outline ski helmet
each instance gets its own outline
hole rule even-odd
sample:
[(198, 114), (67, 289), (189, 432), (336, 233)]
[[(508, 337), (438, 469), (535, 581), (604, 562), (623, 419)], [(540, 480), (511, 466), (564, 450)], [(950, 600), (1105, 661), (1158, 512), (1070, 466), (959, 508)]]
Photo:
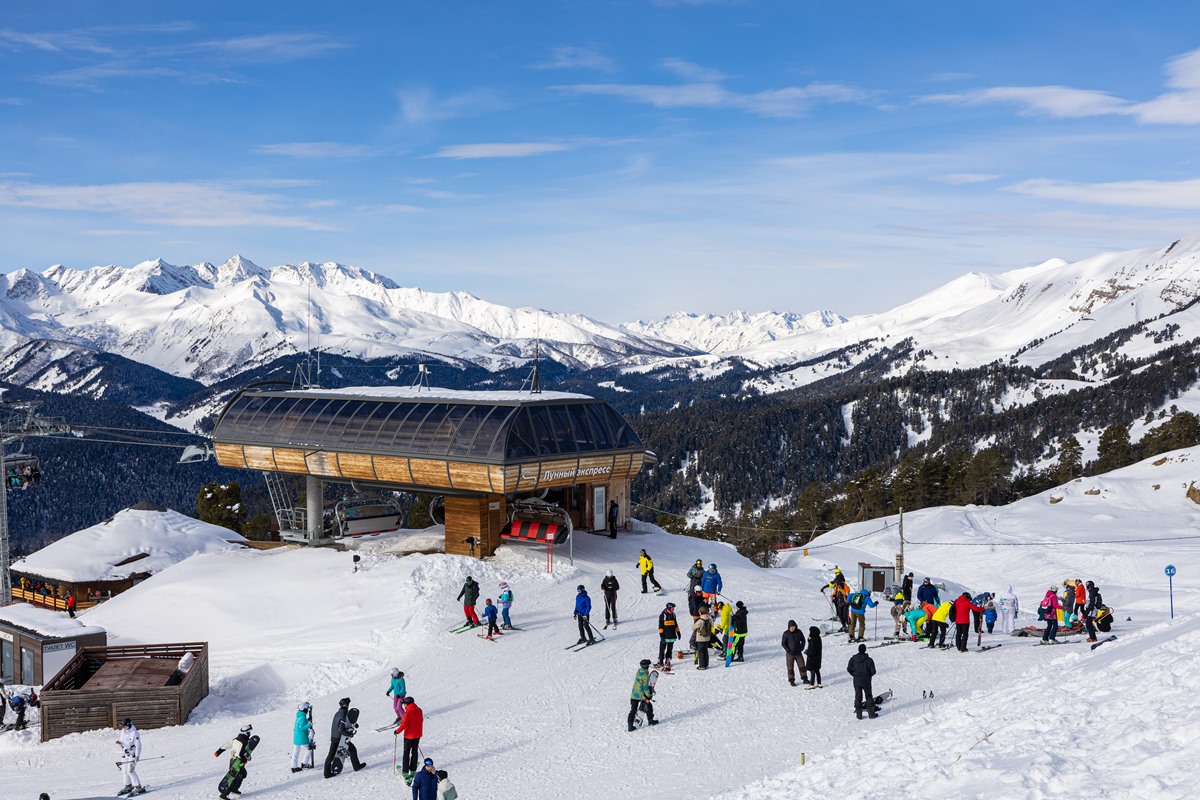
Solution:
[(122, 727), (129, 727), (133, 725), (131, 718), (125, 718), (122, 722)]
[(427, 766), (434, 766), (434, 761), (430, 758), (425, 758), (424, 761), (424, 765)]
[(578, 585), (577, 588), (577, 593), (580, 593), (585, 591), (585, 586), (583, 585)]
[(666, 609), (672, 610), (676, 607), (674, 603), (673, 602), (669, 602), (665, 605)]
[(645, 668), (650, 666), (652, 662), (650, 659), (644, 659), (639, 662), (641, 667)]
[(406, 696), (403, 702), (404, 705), (407, 705), (415, 703), (414, 697), (410, 696)]
[(1090, 580), (1086, 582), (1085, 586), (1090, 589), (1095, 587), (1095, 585), (1093, 581)]
[(302, 702), (297, 706), (298, 711), (306, 712), (311, 710), (311, 704), (308, 702)]
[(245, 724), (240, 730), (240, 734), (250, 734), (253, 728), (251, 724)]
[(392, 668), (391, 673), (392, 678), (399, 677), (401, 671), (397, 668)]
[(499, 588), (502, 589), (506, 589), (509, 587), (508, 586), (507, 582), (501, 581), (499, 584)]
[(711, 563), (707, 566), (709, 570), (715, 570), (717, 569), (717, 565), (715, 563)]
[(696, 565), (699, 566), (703, 566), (703, 564), (702, 559), (697, 559), (696, 561)]
[(609, 577), (614, 577), (614, 573), (613, 570), (609, 569), (608, 571), (607, 569), (606, 576)]

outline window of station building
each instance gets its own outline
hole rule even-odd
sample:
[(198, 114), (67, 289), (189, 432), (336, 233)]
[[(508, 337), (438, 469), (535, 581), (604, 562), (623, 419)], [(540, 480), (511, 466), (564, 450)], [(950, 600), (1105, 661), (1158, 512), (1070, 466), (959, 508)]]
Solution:
[(398, 403), (392, 413), (381, 423), (380, 428), (373, 441), (364, 438), (360, 440), (360, 446), (380, 452), (389, 452), (395, 450), (394, 443), (399, 433), (404, 427), (407, 418), (417, 410), (420, 404), (414, 403)]
[[(398, 437), (395, 443), (395, 448), (416, 453), (430, 453), (436, 451), (438, 439), (438, 430), (443, 420), (450, 412), (452, 407), (448, 404), (442, 403), (424, 405), (428, 412), (412, 426), (411, 438), (405, 443)], [(410, 417), (410, 422), (419, 415), (415, 414)], [(445, 451), (444, 444), (441, 452)]]
[(359, 415), (360, 419), (355, 427), (347, 430), (340, 443), (343, 447), (355, 449), (361, 446), (368, 446), (372, 445), (389, 416), (396, 412), (400, 405), (392, 403), (376, 402)]
[(233, 438), (237, 438), (246, 433), (250, 421), (270, 398), (252, 395), (242, 395), (231, 406), (220, 421), (223, 435)]
[(0, 679), (7, 683), (11, 683), (15, 682), (14, 665), (14, 655), (15, 653), (14, 642), (7, 639), (0, 640)]
[(576, 404), (565, 407), (570, 419), (577, 451), (584, 452), (596, 450), (595, 438), (591, 432), (586, 410), (586, 406)]
[(521, 459), (534, 457), (540, 455), (528, 408), (517, 408), (511, 418), (505, 443), (505, 459)]
[(316, 439), (316, 443), (331, 449), (336, 449), (348, 440), (352, 442), (357, 433), (357, 425), (370, 410), (370, 403), (360, 400), (352, 400), (339, 408), (329, 427)]
[(566, 406), (548, 406), (551, 430), (556, 447), (560, 454), (569, 454), (578, 452), (577, 440), (572, 425), (571, 418)]
[(614, 449), (614, 445), (605, 410), (605, 406), (598, 404), (589, 404), (584, 406), (590, 425), (593, 441), (593, 449), (598, 450)]
[(310, 428), (315, 418), (314, 406), (324, 402), (310, 398), (282, 397), (273, 399), (279, 401), (277, 405), (265, 407), (253, 423), (249, 436), (257, 438), (266, 438), (274, 441), (286, 443), (292, 441), (298, 431)]
[[(348, 401), (340, 399), (328, 400), (318, 399), (305, 413), (292, 438), (294, 441), (307, 444), (315, 444), (321, 441), (322, 437), (337, 417), (339, 411)], [(311, 419), (311, 424), (305, 427), (304, 422)]]
[(630, 425), (611, 407), (605, 406), (605, 411), (610, 423), (610, 427), (613, 432), (614, 448), (642, 447), (642, 443)]
[[(485, 431), (486, 423), (490, 418), (504, 416), (496, 406), (459, 406), (459, 414), (457, 419), (447, 418), (453, 427), (450, 438), (447, 454), (454, 456), (480, 456), (479, 449), (482, 449), (482, 456), (486, 455), (495, 436), (495, 426)], [(483, 434), (483, 443), (479, 444), (480, 434)]]
[(21, 683), (28, 685), (35, 685), (37, 682), (34, 675), (34, 654), (32, 650), (27, 648), (20, 648), (21, 676)]

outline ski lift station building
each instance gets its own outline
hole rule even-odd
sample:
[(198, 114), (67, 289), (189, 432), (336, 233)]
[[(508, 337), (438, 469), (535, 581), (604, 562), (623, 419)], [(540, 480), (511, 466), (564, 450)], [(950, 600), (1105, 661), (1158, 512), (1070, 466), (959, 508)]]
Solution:
[(616, 500), (621, 522), (629, 518), (630, 483), (645, 461), (653, 459), (630, 424), (605, 402), (582, 394), (466, 391), (412, 387), (361, 387), (337, 389), (276, 390), (251, 388), (234, 395), (220, 416), (212, 435), (216, 457), (221, 466), (262, 471), (270, 476), (277, 473), (307, 476), (307, 504), (300, 527), (313, 542), (322, 538), (322, 483), (353, 483), (356, 487), (428, 493), (444, 497), (445, 552), (480, 557), (493, 555), (509, 522), (509, 503), (521, 497), (540, 497), (568, 512), (574, 528), (604, 530), (609, 502)]

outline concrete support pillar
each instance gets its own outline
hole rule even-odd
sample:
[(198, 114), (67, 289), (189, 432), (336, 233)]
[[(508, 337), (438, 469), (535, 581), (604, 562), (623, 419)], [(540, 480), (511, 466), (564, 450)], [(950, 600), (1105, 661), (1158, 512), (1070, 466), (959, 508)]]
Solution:
[(323, 481), (316, 476), (308, 475), (306, 479), (307, 533), (310, 541), (316, 541), (322, 538), (323, 532)]

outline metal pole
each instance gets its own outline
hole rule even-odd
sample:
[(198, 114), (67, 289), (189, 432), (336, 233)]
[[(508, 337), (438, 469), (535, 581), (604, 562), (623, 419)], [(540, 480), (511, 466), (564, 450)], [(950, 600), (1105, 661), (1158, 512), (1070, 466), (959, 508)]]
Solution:
[[(1174, 616), (1173, 605), (1173, 576), (1169, 575), (1169, 587), (1170, 609), (1170, 617), (1172, 620)], [(3, 453), (0, 449), (0, 471), (2, 471), (3, 461)]]
[[(899, 508), (899, 533), (900, 549), (897, 567), (897, 572), (900, 573), (901, 582), (903, 582), (904, 568), (905, 570), (904, 559), (904, 542), (903, 519), (903, 508)], [(909, 601), (912, 598), (904, 598)]]
[(0, 572), (2, 576), (0, 580), (0, 606), (7, 605), (13, 601), (10, 568), (9, 532), (7, 502), (8, 486), (5, 463), (5, 448), (6, 440), (0, 438), (0, 477), (3, 481), (0, 491)]

